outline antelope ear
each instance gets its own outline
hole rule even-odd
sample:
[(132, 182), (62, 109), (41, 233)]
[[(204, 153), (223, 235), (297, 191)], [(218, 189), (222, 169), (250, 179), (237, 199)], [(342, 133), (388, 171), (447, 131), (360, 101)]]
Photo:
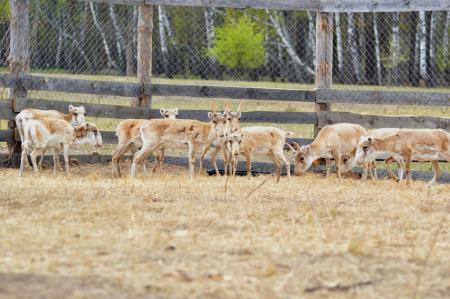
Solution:
[(212, 112), (208, 112), (208, 116), (209, 120), (213, 120), (214, 117), (214, 113)]
[(241, 118), (241, 111), (238, 111), (238, 118)]
[(175, 115), (178, 116), (178, 108), (175, 108)]
[(74, 110), (74, 106), (71, 104), (70, 104), (68, 109), (70, 113), (71, 112)]
[(164, 108), (160, 108), (160, 112), (161, 116), (164, 116), (165, 110)]
[(80, 106), (80, 109), (83, 110), (84, 113), (86, 111), (84, 106)]
[(309, 154), (311, 150), (310, 151), (310, 146), (308, 145), (306, 146), (305, 147), (306, 153)]

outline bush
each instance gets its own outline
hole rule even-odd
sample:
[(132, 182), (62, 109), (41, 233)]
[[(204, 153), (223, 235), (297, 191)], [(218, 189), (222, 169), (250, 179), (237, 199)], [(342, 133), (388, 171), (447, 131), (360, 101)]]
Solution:
[(238, 22), (227, 22), (224, 26), (217, 28), (215, 32), (216, 36), (215, 45), (210, 51), (209, 55), (216, 58), (220, 64), (233, 69), (238, 69), (242, 68), (247, 69), (254, 69), (264, 64), (265, 50), (263, 46), (264, 36), (262, 32), (256, 32), (256, 24), (250, 20), (245, 16), (241, 16), (238, 20)]

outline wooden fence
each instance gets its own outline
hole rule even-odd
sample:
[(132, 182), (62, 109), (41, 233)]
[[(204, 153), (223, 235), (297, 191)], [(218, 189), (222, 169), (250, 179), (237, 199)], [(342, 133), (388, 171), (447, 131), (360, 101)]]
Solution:
[[(156, 84), (148, 85), (136, 83), (120, 83), (114, 82), (56, 78), (27, 75), (20, 79), (16, 79), (14, 74), (2, 73), (0, 77), (0, 87), (34, 91), (50, 91), (72, 93), (103, 95), (110, 95), (118, 97), (138, 97), (146, 93), (150, 93), (155, 96), (184, 96), (204, 98), (217, 98), (270, 100), (315, 103), (318, 90), (292, 90), (269, 88), (232, 87), (171, 84)], [(396, 127), (401, 128), (440, 128), (450, 131), (450, 118), (443, 117), (415, 116), (389, 116), (330, 111), (308, 112), (289, 112), (255, 111), (242, 113), (242, 122), (302, 124), (316, 125), (320, 128), (333, 123), (343, 122), (358, 123), (367, 128)], [(349, 91), (329, 90), (321, 94), (321, 99), (332, 103), (348, 102), (347, 97), (342, 95), (351, 93), (353, 98), (356, 96), (366, 103), (373, 104), (394, 105), (411, 103), (426, 105), (439, 105), (448, 106), (450, 102), (450, 93), (405, 93), (401, 92), (371, 91)], [(136, 118), (148, 119), (161, 117), (158, 110), (138, 107), (85, 103), (70, 102), (70, 104), (84, 106), (88, 115), (94, 117), (119, 119)], [(50, 109), (66, 112), (69, 102), (63, 101), (17, 97), (12, 99), (0, 100), (0, 119), (13, 120), (16, 114), (25, 108)], [(180, 110), (180, 117), (207, 120), (207, 113), (203, 110)], [(13, 130), (1, 130), (0, 135), (0, 141), (10, 142), (21, 139)], [(113, 131), (105, 131), (103, 135), (105, 144), (116, 144), (117, 140)], [(310, 142), (310, 139), (289, 139), (304, 144)], [(427, 101), (417, 102), (409, 100), (412, 98), (422, 98), (427, 98)], [(341, 95), (334, 98), (336, 94)], [(401, 99), (395, 101), (390, 99)]]
[[(28, 0), (13, 0), (11, 4), (11, 18), (21, 22), (11, 22), (11, 39), (9, 62), (10, 73), (0, 73), (0, 87), (9, 88), (9, 99), (0, 101), (0, 119), (9, 120), (11, 130), (0, 130), (0, 142), (14, 143), (19, 139), (13, 128), (13, 119), (20, 110), (27, 107), (45, 109), (53, 109), (65, 112), (69, 103), (61, 101), (27, 98), (27, 91), (49, 91), (139, 98), (138, 107), (84, 103), (70, 103), (85, 105), (88, 115), (103, 118), (146, 118), (159, 117), (159, 112), (151, 109), (151, 96), (175, 96), (282, 101), (315, 103), (315, 112), (284, 112), (262, 111), (246, 112), (242, 114), (242, 122), (309, 124), (315, 126), (315, 134), (324, 126), (340, 122), (358, 123), (367, 128), (392, 127), (405, 128), (440, 128), (450, 131), (450, 118), (443, 117), (389, 116), (330, 111), (330, 104), (352, 102), (352, 99), (358, 99), (357, 104), (450, 106), (450, 92), (409, 92), (350, 90), (340, 90), (332, 88), (333, 42), (333, 21), (332, 12), (409, 11), (420, 10), (450, 10), (450, 2), (446, 0), (429, 0), (425, 1), (411, 0), (276, 0), (183, 0), (95, 0), (99, 2), (139, 5), (138, 36), (138, 75), (139, 83), (125, 83), (57, 78), (28, 75), (29, 40), (28, 31)], [(207, 6), (230, 7), (251, 7), (255, 8), (318, 11), (316, 22), (316, 90), (212, 86), (208, 85), (151, 84), (151, 48), (153, 21), (151, 5)], [(207, 112), (199, 110), (182, 110), (179, 117), (206, 120)], [(117, 143), (114, 131), (103, 132), (104, 144), (113, 144)], [(302, 144), (309, 143), (311, 139), (290, 139)]]

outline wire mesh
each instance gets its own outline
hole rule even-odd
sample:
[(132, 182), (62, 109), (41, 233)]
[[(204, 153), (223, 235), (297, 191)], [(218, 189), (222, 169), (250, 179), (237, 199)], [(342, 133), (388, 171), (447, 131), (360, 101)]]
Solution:
[[(153, 73), (154, 77), (185, 79), (290, 82), (313, 85), (315, 64), (315, 12), (242, 9), (179, 7), (168, 6), (154, 6)], [(334, 13), (334, 26), (333, 82), (335, 86), (398, 88), (418, 87), (435, 88), (448, 88), (450, 83), (449, 37), (450, 31), (450, 13), (443, 11), (429, 12), (377, 13)], [(30, 5), (30, 59), (32, 72), (87, 74), (85, 75), (113, 75), (135, 80), (136, 66), (137, 26), (138, 10), (137, 6), (77, 1), (31, 0)], [(9, 17), (4, 13), (0, 25), (0, 64), (5, 66), (8, 53), (9, 37)]]

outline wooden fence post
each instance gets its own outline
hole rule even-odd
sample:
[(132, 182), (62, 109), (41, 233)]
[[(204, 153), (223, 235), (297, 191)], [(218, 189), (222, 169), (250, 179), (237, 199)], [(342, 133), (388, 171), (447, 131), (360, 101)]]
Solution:
[(139, 82), (143, 84), (143, 92), (139, 98), (139, 107), (147, 109), (151, 108), (151, 91), (146, 88), (151, 82), (152, 66), (152, 42), (153, 20), (153, 6), (146, 4), (139, 4), (138, 22), (137, 26), (138, 34), (137, 57), (137, 74)]
[[(10, 0), (11, 17), (10, 18), (10, 52), (7, 61), (10, 72), (15, 75), (16, 81), (17, 79), (19, 83), (29, 71), (29, 18), (28, 14), (29, 8), (29, 0)], [(8, 90), (8, 97), (14, 100), (17, 98), (27, 98), (27, 91), (22, 84), (9, 89)], [(10, 154), (16, 152), (20, 152), (20, 143), (13, 141), (7, 143)], [(8, 128), (15, 130), (16, 125), (14, 120), (8, 120)]]
[[(332, 82), (333, 46), (333, 14), (331, 13), (317, 12), (316, 25), (316, 74), (315, 78), (316, 96), (316, 101), (315, 108), (316, 112), (325, 111), (329, 111), (331, 106), (320, 101), (323, 94), (327, 89), (331, 88)], [(319, 124), (316, 124), (314, 128), (314, 136), (317, 136), (319, 130)]]

